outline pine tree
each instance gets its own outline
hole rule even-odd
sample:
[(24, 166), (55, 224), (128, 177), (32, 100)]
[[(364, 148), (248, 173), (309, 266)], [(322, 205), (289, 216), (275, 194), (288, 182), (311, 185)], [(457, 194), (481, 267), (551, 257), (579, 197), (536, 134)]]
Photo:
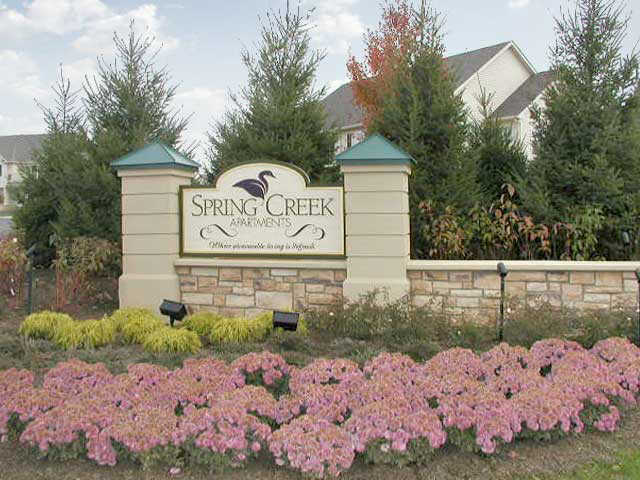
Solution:
[[(444, 48), (441, 17), (425, 0), (420, 3), (419, 9), (409, 9), (410, 17), (407, 21), (398, 19), (406, 19), (407, 2), (398, 0), (395, 5), (387, 2), (383, 22), (393, 22), (389, 28), (380, 26), (382, 34), (399, 26), (406, 31), (400, 33), (396, 32), (388, 42), (397, 46), (388, 49), (392, 54), (393, 73), (380, 87), (383, 94), (369, 97), (377, 99), (368, 128), (369, 133), (378, 132), (404, 149), (415, 159), (410, 180), (410, 204), (412, 257), (425, 258), (428, 254), (420, 204), (428, 200), (442, 209), (448, 206), (464, 208), (472, 205), (477, 199), (477, 190), (474, 157), (465, 154), (465, 139), (467, 130), (466, 117), (462, 98), (456, 94), (454, 81), (443, 60)], [(377, 39), (378, 44), (388, 41)], [(399, 37), (403, 45), (396, 44)]]
[(569, 220), (576, 210), (594, 207), (600, 207), (609, 218), (617, 218), (638, 209), (637, 179), (640, 172), (640, 138), (636, 123), (632, 120), (639, 107), (633, 96), (638, 84), (638, 54), (623, 56), (622, 45), (629, 28), (629, 17), (624, 15), (624, 5), (615, 0), (576, 0), (574, 11), (564, 12), (555, 20), (556, 42), (550, 53), (555, 80), (544, 95), (545, 108), (535, 112), (534, 159), (520, 188), (526, 206), (541, 219), (550, 222)]
[(502, 123), (493, 112), (492, 101), (493, 96), (483, 89), (478, 99), (480, 106), (481, 118), (472, 124), (469, 137), (469, 152), (476, 157), (477, 173), (477, 180), (482, 198), (483, 204), (488, 205), (499, 199), (503, 191), (503, 185), (516, 183), (516, 179), (523, 177), (525, 173), (527, 160), (522, 141), (513, 138), (506, 125)]
[(264, 160), (274, 160), (293, 164), (305, 170), (312, 180), (333, 181), (337, 180), (337, 168), (333, 164), (337, 131), (326, 126), (326, 119), (321, 100), (325, 94), (325, 89), (314, 90), (315, 74), (324, 54), (311, 48), (309, 30), (308, 17), (301, 14), (300, 9), (292, 10), (287, 1), (286, 12), (269, 12), (262, 27), (260, 41), (255, 54), (245, 50), (241, 59), (248, 71), (248, 83), (239, 96), (232, 95), (233, 109), (226, 113), (224, 120), (215, 124), (213, 131), (208, 134), (210, 145), (208, 155), (210, 164), (207, 168), (210, 183), (222, 171), (241, 162)]
[(86, 80), (83, 93), (73, 91), (69, 81), (62, 76), (55, 87), (56, 101), (52, 107), (41, 106), (48, 129), (41, 151), (36, 155), (36, 170), (24, 171), (24, 178), (16, 194), (21, 206), (15, 217), (16, 226), (23, 231), (26, 245), (38, 243), (41, 250), (52, 254), (50, 239), (53, 233), (61, 243), (77, 236), (93, 236), (116, 242), (120, 241), (120, 182), (110, 165), (111, 161), (152, 141), (159, 140), (175, 147), (188, 121), (170, 108), (177, 87), (169, 85), (170, 79), (166, 69), (157, 70), (154, 65), (153, 38), (135, 33), (133, 22), (127, 39), (114, 35), (116, 58), (112, 65), (99, 60), (97, 78)]

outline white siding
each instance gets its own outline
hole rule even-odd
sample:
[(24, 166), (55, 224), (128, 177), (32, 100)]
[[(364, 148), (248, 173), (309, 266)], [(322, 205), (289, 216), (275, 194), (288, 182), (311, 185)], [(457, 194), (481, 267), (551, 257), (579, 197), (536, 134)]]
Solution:
[(520, 58), (513, 47), (509, 47), (494, 58), (477, 73), (473, 75), (463, 87), (464, 91), (462, 97), (472, 119), (477, 119), (481, 118), (478, 99), (483, 88), (489, 94), (493, 94), (492, 105), (494, 109), (500, 105), (526, 81), (533, 73)]
[(361, 126), (356, 126), (352, 128), (348, 128), (341, 130), (338, 140), (336, 144), (336, 154), (341, 153), (349, 148), (348, 143), (348, 136), (351, 135), (351, 147), (365, 139), (365, 133)]
[(520, 124), (520, 138), (524, 144), (526, 156), (528, 160), (532, 160), (534, 155), (532, 145), (534, 129), (534, 123), (531, 117), (531, 107), (535, 105), (537, 107), (544, 110), (545, 103), (542, 95), (541, 95), (535, 99), (531, 106), (527, 108), (517, 117)]

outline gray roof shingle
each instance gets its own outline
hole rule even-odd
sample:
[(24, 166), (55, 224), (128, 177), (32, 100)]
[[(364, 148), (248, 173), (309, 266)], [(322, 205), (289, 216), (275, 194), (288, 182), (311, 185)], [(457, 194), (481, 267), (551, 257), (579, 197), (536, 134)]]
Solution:
[(553, 80), (553, 74), (550, 70), (533, 75), (524, 83), (496, 109), (494, 113), (498, 118), (517, 116), (531, 104), (546, 88)]
[[(361, 124), (363, 119), (363, 112), (354, 102), (354, 98), (350, 82), (346, 83), (324, 98), (323, 102), (327, 116), (327, 126), (333, 125), (344, 127), (356, 124)], [(511, 42), (505, 42), (495, 45), (451, 56), (443, 59), (455, 76), (455, 87), (458, 88), (485, 64)]]
[(34, 151), (40, 148), (43, 141), (46, 135), (42, 134), (36, 134), (32, 135), (18, 135), (0, 136), (0, 156), (5, 162), (26, 163), (30, 162)]

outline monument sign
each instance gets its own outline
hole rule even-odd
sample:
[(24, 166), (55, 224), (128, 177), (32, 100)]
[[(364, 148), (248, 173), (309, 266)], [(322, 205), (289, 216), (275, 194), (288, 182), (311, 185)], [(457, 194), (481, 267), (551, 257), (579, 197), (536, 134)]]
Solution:
[(282, 256), (343, 256), (345, 252), (344, 215), (344, 199), (343, 188), (338, 186), (309, 187), (309, 179), (303, 171), (291, 165), (280, 163), (261, 162), (237, 166), (221, 174), (214, 187), (180, 186), (180, 255), (185, 256), (267, 255)]

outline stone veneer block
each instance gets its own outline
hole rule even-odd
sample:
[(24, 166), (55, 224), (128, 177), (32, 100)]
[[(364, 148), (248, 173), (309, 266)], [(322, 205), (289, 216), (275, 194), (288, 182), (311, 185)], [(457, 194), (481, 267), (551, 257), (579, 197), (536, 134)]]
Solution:
[(500, 289), (500, 278), (497, 273), (491, 272), (474, 272), (473, 286), (476, 288)]
[(334, 281), (334, 274), (333, 270), (323, 270), (319, 269), (317, 270), (300, 270), (300, 278), (302, 281), (306, 281), (310, 280), (332, 282)]
[(226, 307), (251, 307), (255, 306), (255, 301), (253, 296), (237, 295), (226, 295)]
[(260, 291), (255, 294), (256, 301), (255, 305), (256, 307), (271, 310), (288, 310), (292, 309), (293, 301), (293, 297), (291, 292), (264, 292)]
[[(624, 291), (627, 292), (634, 292), (638, 291), (638, 284), (637, 280), (629, 280), (625, 279), (624, 282)], [(634, 276), (635, 278), (635, 273)]]
[(203, 276), (199, 276), (198, 278), (197, 276), (198, 282), (198, 290), (211, 290), (212, 292), (213, 287), (217, 286), (218, 279), (215, 277)]
[(483, 296), (483, 290), (473, 289), (455, 289), (451, 290), (451, 295), (458, 297), (479, 297)]
[(612, 297), (608, 294), (590, 294), (584, 293), (583, 298), (584, 302), (593, 303), (598, 303), (602, 304), (607, 303), (608, 305)]
[(277, 277), (296, 277), (297, 275), (297, 270), (291, 269), (271, 269), (271, 275)]
[(330, 305), (336, 303), (337, 298), (333, 295), (325, 294), (313, 294), (309, 293), (308, 296), (308, 300), (309, 304), (314, 305)]
[[(543, 271), (511, 271), (506, 278), (511, 281), (541, 282), (546, 282), (546, 273)], [(497, 271), (494, 275), (499, 278)]]
[(582, 285), (567, 284), (563, 284), (561, 289), (563, 297), (569, 300), (573, 301), (582, 300), (583, 289)]
[(191, 270), (191, 268), (189, 267), (177, 266), (179, 267), (175, 267), (175, 272), (179, 275), (189, 275)]
[(419, 270), (408, 270), (407, 273), (407, 277), (411, 280), (419, 280), (423, 279), (423, 272)]
[(278, 282), (274, 279), (268, 278), (263, 278), (254, 280), (254, 286), (255, 290), (275, 291), (277, 287)]
[(622, 287), (622, 276), (621, 272), (596, 272), (596, 285), (601, 286), (609, 286)]
[(575, 284), (595, 284), (595, 272), (570, 272), (570, 283)]
[(451, 281), (462, 282), (472, 282), (473, 280), (472, 276), (472, 272), (460, 272), (454, 271), (449, 273), (449, 278)]
[(447, 281), (449, 279), (448, 272), (444, 271), (424, 271), (424, 280), (428, 280)]
[(203, 305), (213, 305), (213, 294), (203, 293), (182, 293), (182, 303), (190, 304)]
[(242, 271), (243, 280), (250, 280), (258, 278), (266, 278), (270, 276), (270, 272), (269, 269), (262, 269), (244, 268)]
[(340, 283), (345, 281), (347, 274), (345, 270), (337, 270), (335, 271), (334, 272), (334, 281), (336, 282), (340, 282)]
[(218, 277), (218, 268), (206, 267), (192, 267), (192, 274), (197, 276), (201, 276)]
[(221, 281), (238, 281), (238, 282), (242, 281), (242, 268), (219, 268), (219, 277)]
[(546, 283), (538, 282), (527, 282), (526, 286), (526, 290), (532, 292), (543, 292), (548, 290), (547, 285)]
[(550, 271), (548, 272), (547, 273), (547, 277), (548, 281), (553, 282), (568, 282), (569, 280), (569, 276), (568, 272)]

